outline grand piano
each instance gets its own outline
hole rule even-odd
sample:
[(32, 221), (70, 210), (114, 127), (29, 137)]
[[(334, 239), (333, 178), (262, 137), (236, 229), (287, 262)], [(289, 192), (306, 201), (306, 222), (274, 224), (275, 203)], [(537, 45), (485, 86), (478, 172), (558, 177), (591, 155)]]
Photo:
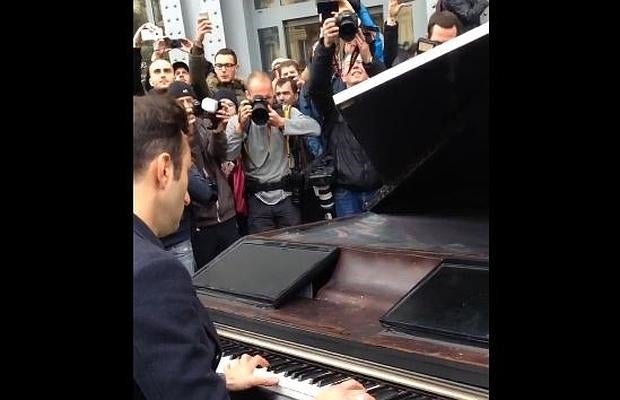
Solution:
[(489, 247), (488, 174), (489, 44), (487, 23), (334, 96), (335, 102), (386, 182), (369, 213), (245, 236), (194, 275), (193, 282), (202, 303), (208, 309), (221, 338), (224, 354), (218, 370), (243, 353), (262, 354), (272, 365), (256, 372), (279, 374), (280, 386), (235, 393), (233, 399), (310, 399), (322, 388), (351, 377), (361, 381), (375, 398), (384, 400), (425, 399), (485, 399), (489, 397), (488, 297)]

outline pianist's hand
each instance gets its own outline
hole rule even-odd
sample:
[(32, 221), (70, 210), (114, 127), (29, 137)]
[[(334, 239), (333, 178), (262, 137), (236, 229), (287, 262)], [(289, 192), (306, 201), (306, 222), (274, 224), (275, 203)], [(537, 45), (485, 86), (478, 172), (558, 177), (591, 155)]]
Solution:
[(354, 380), (348, 380), (339, 384), (331, 386), (328, 388), (319, 392), (315, 398), (315, 400), (375, 400), (372, 396), (368, 394), (362, 384)]
[(252, 356), (244, 354), (238, 359), (232, 360), (229, 365), (224, 371), (226, 379), (226, 386), (229, 391), (236, 391), (248, 389), (255, 386), (264, 385), (274, 385), (278, 383), (278, 377), (264, 377), (252, 375), (257, 366), (268, 367), (270, 362), (258, 355)]

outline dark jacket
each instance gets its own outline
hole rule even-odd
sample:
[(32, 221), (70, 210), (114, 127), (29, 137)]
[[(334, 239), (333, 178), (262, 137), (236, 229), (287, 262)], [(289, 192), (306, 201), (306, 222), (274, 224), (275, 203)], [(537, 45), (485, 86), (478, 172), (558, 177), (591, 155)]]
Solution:
[[(197, 168), (193, 164), (189, 172), (188, 185), (188, 192), (192, 201), (208, 206), (217, 197), (217, 193), (212, 187), (209, 182)], [(165, 249), (169, 248), (180, 243), (191, 239), (192, 215), (192, 208), (191, 204), (185, 207), (177, 232), (171, 234), (161, 238), (163, 244)]]
[(192, 157), (197, 170), (205, 180), (212, 181), (214, 177), (217, 183), (217, 201), (212, 201), (206, 204), (193, 198), (191, 203), (193, 224), (196, 227), (204, 227), (227, 221), (236, 215), (235, 211), (233, 194), (227, 179), (221, 169), (220, 164), (225, 161), (227, 145), (225, 132), (208, 129), (210, 124), (207, 120), (197, 119), (195, 136), (192, 145)]
[(189, 57), (190, 79), (197, 98), (200, 101), (206, 97), (213, 97), (214, 93), (210, 91), (207, 85), (206, 78), (208, 74), (214, 71), (212, 63), (206, 60), (204, 56), (204, 49), (193, 45)]
[(224, 380), (215, 373), (221, 352), (216, 331), (204, 307), (198, 299), (192, 285), (190, 276), (184, 266), (169, 253), (164, 250), (162, 244), (148, 227), (134, 214), (133, 253), (133, 381), (145, 399), (154, 400), (182, 399), (186, 400), (229, 399)]
[[(308, 90), (311, 98), (323, 120), (321, 131), (325, 137), (324, 141), (327, 145), (324, 154), (333, 157), (333, 163), (335, 170), (335, 184), (354, 190), (363, 191), (372, 190), (380, 187), (382, 183), (380, 178), (365, 152), (336, 107), (332, 97), (333, 91), (331, 80), (332, 74), (332, 61), (334, 54), (334, 46), (326, 48), (321, 39), (316, 49), (311, 68), (311, 77)], [(385, 69), (384, 65), (380, 62), (374, 61), (364, 66), (369, 76), (373, 76)]]
[(133, 63), (134, 61), (133, 70), (133, 96), (140, 96), (145, 94), (144, 88), (141, 81), (141, 65), (142, 61), (141, 50), (140, 48), (135, 48), (134, 46), (133, 51)]
[(455, 14), (459, 19), (463, 26), (463, 33), (480, 25), (480, 17), (482, 13), (489, 4), (488, 0), (442, 0), (438, 2), (437, 9), (438, 11), (447, 10)]

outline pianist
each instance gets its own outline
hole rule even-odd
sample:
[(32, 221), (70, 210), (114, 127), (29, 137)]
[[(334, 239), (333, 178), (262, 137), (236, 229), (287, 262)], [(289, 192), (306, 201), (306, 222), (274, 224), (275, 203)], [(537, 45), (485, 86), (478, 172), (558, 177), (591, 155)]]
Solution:
[[(228, 391), (249, 389), (254, 386), (277, 384), (277, 378), (253, 375), (257, 366), (267, 367), (268, 363), (263, 357), (244, 355), (220, 376), (215, 372), (221, 352), (216, 331), (207, 313), (194, 293), (189, 273), (173, 255), (165, 251), (159, 238), (177, 230), (185, 204), (190, 202), (187, 192), (188, 172), (191, 164), (189, 144), (183, 132), (187, 132), (188, 125), (186, 113), (174, 100), (165, 96), (134, 97), (133, 156), (134, 263), (133, 268), (133, 362), (134, 398), (151, 399), (216, 400), (229, 398)], [(329, 388), (317, 395), (318, 400), (346, 399), (355, 400), (372, 400), (360, 383), (350, 380)]]

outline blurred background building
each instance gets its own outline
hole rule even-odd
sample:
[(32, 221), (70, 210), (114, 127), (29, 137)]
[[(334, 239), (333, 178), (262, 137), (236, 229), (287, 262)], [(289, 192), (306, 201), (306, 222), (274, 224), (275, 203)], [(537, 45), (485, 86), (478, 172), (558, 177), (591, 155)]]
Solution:
[[(320, 28), (316, 7), (316, 0), (134, 0), (134, 31), (144, 22), (152, 22), (164, 28), (166, 34), (173, 38), (184, 37), (194, 39), (198, 12), (209, 11), (210, 17), (217, 24), (214, 32), (205, 44), (207, 59), (213, 60), (211, 56), (221, 47), (230, 47), (236, 51), (240, 63), (238, 75), (243, 78), (253, 70), (261, 69), (269, 72), (272, 59), (280, 57), (292, 58), (304, 63), (308, 56), (312, 45), (318, 38)], [(399, 44), (404, 48), (425, 34), (428, 19), (437, 0), (415, 0), (412, 7), (401, 11), (399, 18)], [(378, 25), (382, 26), (387, 14), (388, 0), (362, 0)], [(149, 54), (143, 54), (143, 60), (150, 60)], [(183, 58), (182, 54), (177, 54), (177, 58)], [(148, 53), (150, 49), (143, 49)]]

